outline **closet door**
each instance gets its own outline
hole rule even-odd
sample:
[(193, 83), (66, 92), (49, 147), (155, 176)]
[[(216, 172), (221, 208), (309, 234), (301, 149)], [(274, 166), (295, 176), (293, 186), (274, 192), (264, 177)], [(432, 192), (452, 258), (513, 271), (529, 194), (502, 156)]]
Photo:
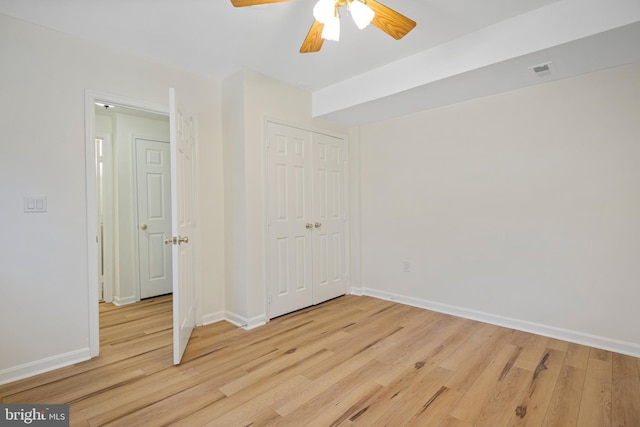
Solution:
[(312, 215), (312, 133), (270, 122), (267, 125), (267, 149), (268, 251), (268, 290), (269, 314), (271, 318), (312, 305), (313, 301), (312, 278), (312, 238), (313, 234)]
[(342, 139), (269, 122), (267, 126), (267, 166), (268, 250), (268, 298), (270, 318), (317, 304), (346, 293), (346, 262), (345, 241), (346, 217), (345, 190), (346, 144)]
[(314, 223), (313, 246), (313, 304), (317, 304), (346, 293), (346, 280), (345, 229), (346, 225), (345, 182), (346, 149), (344, 140), (326, 135), (314, 133), (312, 137), (313, 145), (313, 217)]

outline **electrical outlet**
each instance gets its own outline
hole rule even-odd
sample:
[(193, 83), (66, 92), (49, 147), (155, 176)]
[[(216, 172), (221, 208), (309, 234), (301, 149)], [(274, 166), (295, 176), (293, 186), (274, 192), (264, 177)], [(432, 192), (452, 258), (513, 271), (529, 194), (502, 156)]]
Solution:
[(411, 272), (411, 262), (406, 260), (402, 263), (403, 272), (407, 273)]

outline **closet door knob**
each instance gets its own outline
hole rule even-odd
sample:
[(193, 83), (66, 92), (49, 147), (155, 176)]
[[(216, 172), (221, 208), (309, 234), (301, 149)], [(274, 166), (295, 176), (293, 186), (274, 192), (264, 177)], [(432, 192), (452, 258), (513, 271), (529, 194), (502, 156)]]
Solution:
[(309, 223), (306, 223), (305, 227), (309, 230), (313, 228), (313, 224)]
[(315, 223), (315, 228), (319, 229), (320, 227), (321, 229), (322, 224), (318, 222)]

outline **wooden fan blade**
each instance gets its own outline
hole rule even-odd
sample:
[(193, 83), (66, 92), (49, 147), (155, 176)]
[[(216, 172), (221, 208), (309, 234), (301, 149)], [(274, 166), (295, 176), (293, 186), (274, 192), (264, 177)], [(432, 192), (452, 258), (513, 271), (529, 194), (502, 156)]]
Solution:
[(323, 44), (324, 40), (321, 36), (324, 25), (316, 20), (315, 19), (300, 49), (300, 53), (305, 53), (316, 52), (320, 50)]
[(397, 40), (401, 39), (403, 37), (416, 26), (416, 22), (393, 10), (388, 7), (373, 0), (366, 0), (366, 5), (373, 9), (375, 13), (372, 23), (374, 25)]
[(281, 2), (292, 1), (290, 0), (231, 0), (232, 5), (235, 7), (241, 7), (259, 5), (263, 4), (267, 4)]

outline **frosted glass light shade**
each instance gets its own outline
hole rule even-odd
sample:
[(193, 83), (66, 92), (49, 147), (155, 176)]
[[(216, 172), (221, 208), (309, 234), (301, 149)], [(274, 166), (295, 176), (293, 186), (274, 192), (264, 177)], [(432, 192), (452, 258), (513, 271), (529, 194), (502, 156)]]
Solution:
[(334, 16), (326, 22), (325, 21), (321, 36), (323, 39), (335, 41), (339, 41), (340, 31), (340, 20), (338, 16)]
[(359, 29), (363, 29), (371, 23), (375, 15), (375, 11), (362, 2), (358, 0), (353, 0), (349, 5), (349, 10), (356, 25)]
[(313, 9), (313, 15), (315, 20), (323, 24), (325, 24), (331, 19), (335, 17), (335, 0), (319, 0), (316, 4)]

